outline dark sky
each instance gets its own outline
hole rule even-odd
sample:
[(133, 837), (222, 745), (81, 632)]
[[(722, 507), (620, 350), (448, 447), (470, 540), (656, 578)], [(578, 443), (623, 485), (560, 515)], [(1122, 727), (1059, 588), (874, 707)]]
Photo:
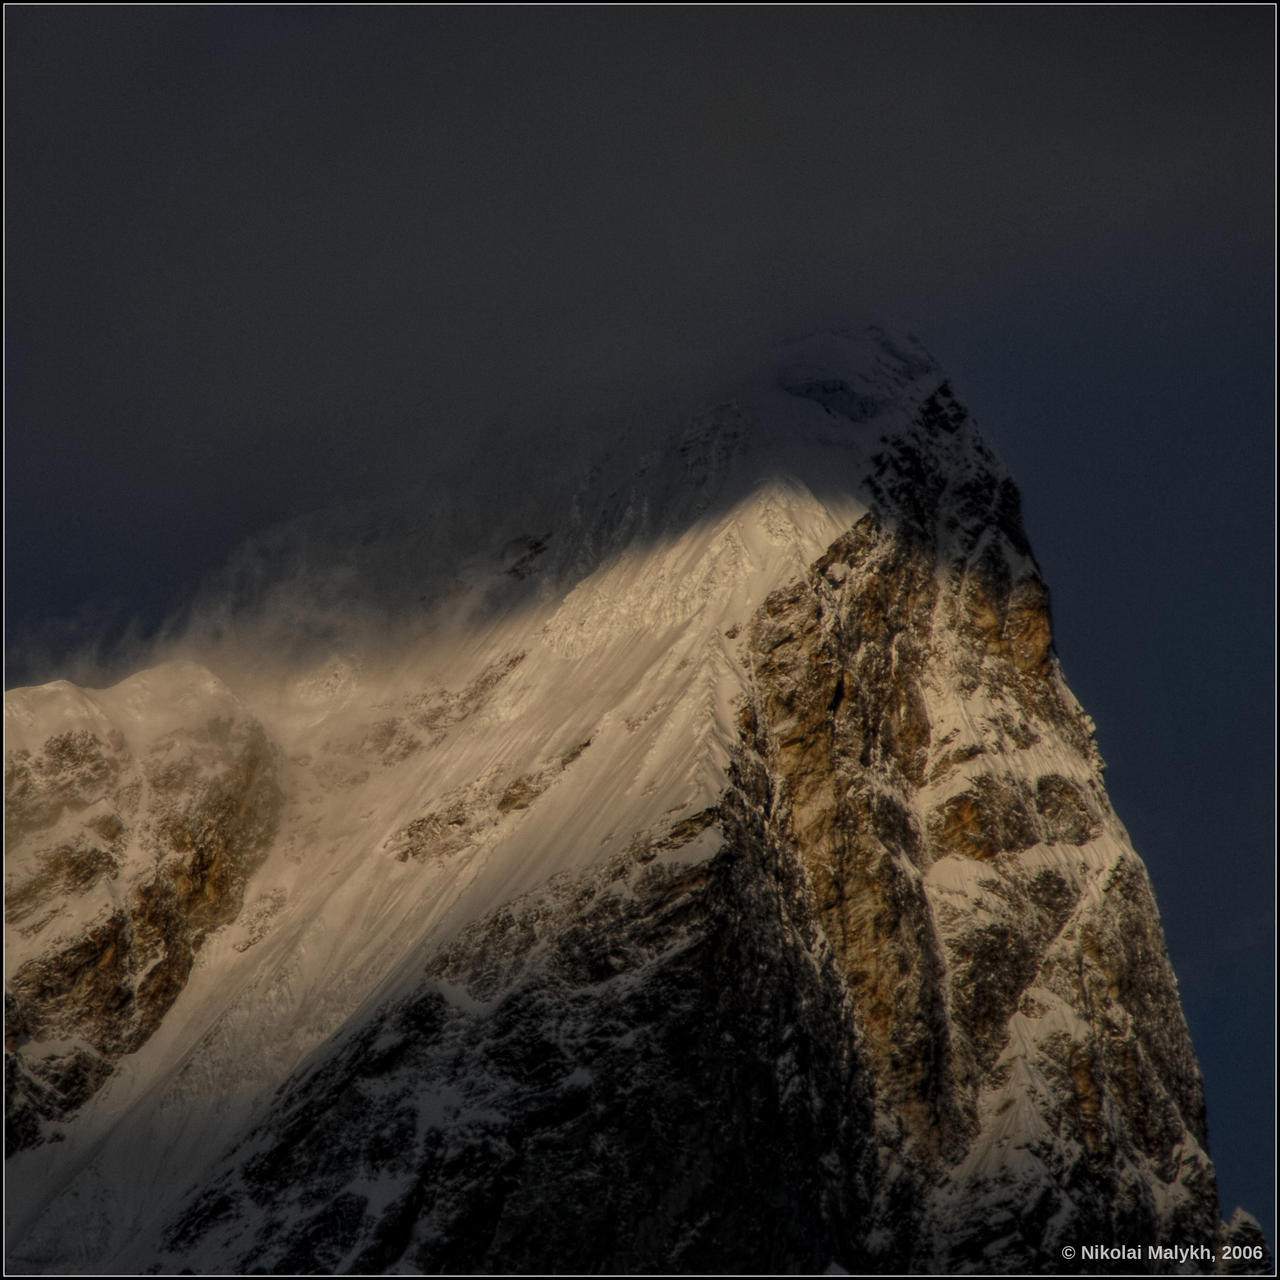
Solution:
[(1207, 1084), (1212, 1141), (1226, 1212), (1242, 1201), (1273, 1231), (1274, 864), (1273, 851), (1273, 9), (1253, 7), (384, 8), (7, 8), (7, 594), (10, 684), (60, 675), (38, 648), (157, 618), (242, 536), (284, 515), (423, 473), (484, 437), (459, 422), (538, 421), (530, 406), (588, 402), (597, 388), (676, 387), (788, 330), (850, 319), (911, 326), (935, 352), (1022, 485), (1032, 540), (1054, 593), (1059, 649), (1073, 689), (1098, 723), (1114, 801), (1151, 871)]

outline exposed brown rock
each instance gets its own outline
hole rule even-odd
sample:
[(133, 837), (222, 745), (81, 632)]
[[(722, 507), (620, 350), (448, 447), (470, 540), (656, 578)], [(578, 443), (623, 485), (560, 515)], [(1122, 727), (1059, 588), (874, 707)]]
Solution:
[[(1141, 1180), (1149, 1174), (1196, 1189), (1174, 1212), (1189, 1241), (1211, 1238), (1216, 1220), (1211, 1167), (1202, 1150), (1188, 1157), (1186, 1142), (1203, 1143), (1203, 1097), (1144, 871), (1107, 806), (1091, 724), (1067, 692), (1054, 655), (1049, 596), (1027, 547), (1016, 491), (979, 442), (965, 442), (965, 416), (942, 389), (921, 411), (918, 431), (887, 442), (871, 481), (880, 508), (831, 545), (804, 577), (771, 594), (747, 629), (756, 701), (743, 729), (777, 783), (774, 822), (797, 852), (851, 999), (872, 1067), (884, 1132), (898, 1124), (906, 1140), (900, 1157), (927, 1181), (951, 1166), (957, 1206), (968, 1196), (988, 1209), (954, 1211), (971, 1225), (916, 1256), (913, 1265), (979, 1266), (987, 1245), (1009, 1230), (988, 1185), (964, 1172), (963, 1156), (977, 1132), (981, 1098), (1016, 1087), (1005, 1058), (1014, 1016), (1040, 1020), (1051, 1012), (1034, 991), (1054, 992), (1087, 1032), (1042, 1035), (1029, 1066), (1056, 1084), (1046, 1096), (1031, 1095), (1056, 1143), (1037, 1152), (1078, 1221), (1097, 1233), (1170, 1230)], [(1087, 847), (1105, 833), (1116, 841), (1106, 859), (1055, 867), (1030, 851)], [(942, 858), (973, 865), (965, 893), (930, 889), (926, 873)], [(887, 1168), (901, 1229), (923, 1185)], [(1047, 1218), (1018, 1227), (1022, 1263), (1036, 1266)], [(1025, 754), (1036, 747), (1072, 763), (1069, 773), (1042, 773)], [(1081, 1151), (1079, 1169), (1063, 1168), (1064, 1152)], [(939, 449), (953, 449), (963, 463), (941, 464)]]
[(384, 846), (400, 861), (434, 862), (456, 855), (475, 845), (481, 834), (529, 807), (552, 785), (558, 776), (575, 763), (591, 745), (591, 739), (585, 739), (535, 772), (521, 775), (495, 787), (489, 778), (457, 789), (445, 797), (440, 807), (414, 819), (388, 839)]
[[(800, 852), (827, 936), (831, 941), (874, 1059), (882, 1096), (926, 1160), (956, 1155), (970, 1123), (955, 1102), (950, 1044), (937, 1030), (946, 1025), (944, 966), (916, 873), (924, 845), (918, 821), (900, 797), (924, 781), (931, 731), (919, 678), (923, 645), (937, 593), (931, 563), (868, 516), (817, 560), (807, 577), (768, 597), (748, 630), (754, 679), (758, 692), (756, 746), (779, 781), (774, 817)], [(844, 567), (840, 586), (833, 586), (831, 569)]]
[(1081, 846), (1098, 834), (1101, 826), (1091, 811), (1083, 792), (1078, 785), (1058, 775), (1044, 775), (1036, 781), (1035, 808), (1042, 821), (1045, 837), (1050, 843), (1059, 841)]
[(938, 856), (948, 853), (981, 860), (989, 860), (1001, 853), (1023, 850), (1037, 843), (1039, 834), (1031, 812), (1031, 797), (1025, 785), (1015, 778), (986, 774), (975, 778), (968, 790), (948, 799), (930, 815), (928, 830)]
[[(41, 1140), (42, 1122), (69, 1117), (110, 1076), (115, 1060), (145, 1043), (186, 983), (194, 958), (210, 931), (236, 918), (247, 881), (275, 830), (281, 800), (274, 750), (256, 720), (217, 717), (153, 741), (141, 762), (131, 755), (119, 733), (108, 742), (83, 729), (57, 735), (36, 756), (23, 752), (10, 762), (7, 810), (14, 828), (35, 851), (18, 860), (7, 891), (6, 916), (31, 937), (38, 953), (18, 966), (9, 983), (7, 1006), (10, 1025), (5, 1100), (17, 1149)], [(101, 910), (69, 937), (52, 926), (62, 911), (90, 893), (104, 877), (117, 883), (114, 909)], [(42, 830), (89, 810), (72, 835), (41, 851), (37, 845)]]

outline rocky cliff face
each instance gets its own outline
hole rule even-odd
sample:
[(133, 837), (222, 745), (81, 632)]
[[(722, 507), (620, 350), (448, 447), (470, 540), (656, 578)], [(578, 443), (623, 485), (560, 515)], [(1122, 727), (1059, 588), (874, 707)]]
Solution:
[(899, 1201), (894, 1238), (915, 1243), (894, 1262), (914, 1268), (1040, 1270), (1060, 1265), (1062, 1244), (1080, 1240), (1213, 1242), (1218, 1220), (1201, 1085), (1147, 878), (1106, 798), (1091, 723), (1068, 692), (1053, 652), (1048, 595), (1022, 529), (1017, 494), (944, 385), (923, 403), (912, 427), (885, 445), (872, 470), (876, 509), (830, 547), (803, 578), (772, 594), (752, 621), (751, 641), (759, 749), (778, 787), (775, 822), (798, 854), (852, 1002), (877, 1086), (882, 1168)]
[[(677, 522), (654, 519), (651, 493), (607, 492), (594, 521), (586, 497), (534, 539), (507, 538), (472, 588), (489, 630), (454, 651), (427, 639), (430, 662), (377, 687), (343, 661), (298, 682), (265, 720), (281, 743), (282, 773), (259, 723), (201, 712), (143, 750), (105, 722), (15, 759), (15, 816), (34, 850), (10, 889), (11, 930), (48, 937), (62, 905), (120, 880), (121, 849), (146, 849), (145, 868), (56, 943), (26, 942), (12, 980), (16, 1026), (31, 1045), (75, 1038), (91, 1083), (71, 1086), (19, 1046), (15, 1131), (32, 1136), (90, 1096), (122, 1054), (138, 1063), (102, 1094), (125, 1119), (46, 1170), (41, 1198), (21, 1218), (20, 1261), (31, 1270), (551, 1272), (1074, 1271), (1063, 1244), (1256, 1246), (1247, 1215), (1220, 1226), (1201, 1084), (1147, 877), (1107, 799), (1091, 723), (1065, 686), (1053, 648), (1049, 598), (1022, 527), (1017, 491), (925, 353), (878, 336), (855, 355), (823, 343), (787, 363), (779, 385), (702, 417), (663, 465)], [(133, 1201), (119, 1183), (141, 1140), (175, 1165)], [(790, 469), (762, 486), (758, 461), (782, 435)], [(494, 601), (518, 587), (521, 610), (495, 624)], [(236, 921), (247, 877), (264, 857), (251, 909)], [(172, 1004), (163, 1045), (141, 1046)], [(846, 494), (814, 496), (838, 467)], [(203, 973), (190, 960), (206, 937), (214, 950)]]
[[(65, 684), (16, 694), (8, 703), (6, 778), (6, 916), (14, 965), (6, 987), (6, 1089), (8, 1153), (61, 1136), (61, 1126), (103, 1085), (118, 1059), (143, 1045), (180, 993), (207, 933), (238, 915), (247, 881), (274, 833), (280, 799), (274, 754), (262, 728), (212, 675), (190, 665), (138, 676), (99, 699)], [(53, 719), (60, 730), (48, 736), (28, 731)]]

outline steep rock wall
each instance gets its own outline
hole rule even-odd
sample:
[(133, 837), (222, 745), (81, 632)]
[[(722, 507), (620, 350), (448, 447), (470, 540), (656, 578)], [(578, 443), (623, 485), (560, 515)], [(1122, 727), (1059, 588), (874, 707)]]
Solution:
[(750, 635), (759, 749), (778, 785), (778, 830), (805, 867), (863, 1034), (876, 1082), (885, 1186), (898, 1187), (898, 1236), (917, 1242), (903, 1262), (917, 1267), (1059, 1267), (1060, 1243), (1083, 1239), (1212, 1243), (1217, 1226), (1216, 1189), (1206, 1147), (1203, 1091), (1148, 880), (1107, 800), (1091, 724), (1065, 686), (1053, 651), (1048, 595), (1021, 528), (1016, 492), (944, 385), (875, 460), (876, 509), (833, 545), (804, 578), (772, 594), (753, 620)]

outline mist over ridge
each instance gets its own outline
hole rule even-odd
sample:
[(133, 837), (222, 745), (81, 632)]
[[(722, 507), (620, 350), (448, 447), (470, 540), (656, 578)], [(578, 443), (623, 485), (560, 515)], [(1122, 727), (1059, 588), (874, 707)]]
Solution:
[[(667, 384), (641, 385), (598, 376), (564, 390), (555, 401), (514, 396), (506, 411), (484, 422), (463, 417), (449, 433), (435, 428), (420, 457), (408, 446), (375, 491), (359, 491), (255, 531), (185, 591), (186, 600), (144, 636), (135, 622), (123, 637), (98, 636), (95, 645), (58, 657), (60, 674), (74, 673), (78, 683), (103, 686), (145, 665), (181, 657), (214, 664), (319, 662), (329, 653), (389, 653), (439, 624), (443, 606), (460, 588), (459, 573), (501, 574), (525, 542), (555, 541), (540, 569), (555, 564), (557, 589), (564, 590), (634, 538), (679, 538), (688, 519), (716, 519), (752, 490), (777, 479), (799, 480), (818, 494), (853, 491), (866, 447), (841, 458), (821, 446), (843, 435), (852, 449), (860, 431), (828, 414), (826, 426), (772, 424), (768, 406), (810, 380), (832, 379), (865, 388), (863, 416), (889, 431), (910, 406), (899, 398), (914, 379), (936, 384), (946, 376), (917, 338), (875, 325), (843, 324), (762, 341), (737, 358), (688, 365)], [(683, 474), (689, 443), (720, 414), (746, 414), (750, 459), (740, 470), (715, 475), (711, 496), (690, 494)], [(889, 382), (877, 387), (875, 369), (889, 370)], [(490, 608), (510, 607), (500, 594)]]

